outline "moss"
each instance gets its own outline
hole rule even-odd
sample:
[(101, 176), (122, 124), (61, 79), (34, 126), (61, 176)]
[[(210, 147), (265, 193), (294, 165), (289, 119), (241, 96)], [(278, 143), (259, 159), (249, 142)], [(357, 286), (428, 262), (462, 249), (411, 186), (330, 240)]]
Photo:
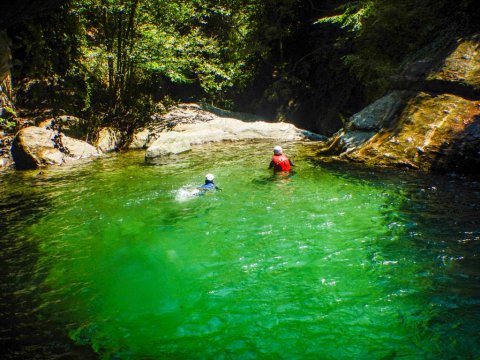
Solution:
[(477, 122), (480, 115), (480, 101), (471, 101), (454, 95), (446, 94), (437, 96), (426, 93), (420, 93), (410, 100), (403, 111), (396, 125), (391, 130), (383, 130), (373, 137), (369, 142), (359, 149), (349, 154), (349, 158), (363, 161), (369, 164), (388, 166), (393, 164), (429, 170), (434, 169), (447, 169), (452, 161), (462, 155), (459, 150), (463, 148), (461, 144), (480, 134), (473, 135), (466, 132), (466, 128)]

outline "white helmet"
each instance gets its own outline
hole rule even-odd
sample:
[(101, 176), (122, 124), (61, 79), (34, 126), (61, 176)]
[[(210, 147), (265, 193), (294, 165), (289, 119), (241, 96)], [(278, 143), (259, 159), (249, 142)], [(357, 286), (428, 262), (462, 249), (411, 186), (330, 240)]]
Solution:
[(278, 155), (282, 154), (283, 151), (281, 146), (275, 146), (273, 150), (275, 152), (273, 153)]
[(214, 175), (212, 174), (207, 174), (206, 176), (206, 180), (209, 181), (213, 181), (214, 179)]

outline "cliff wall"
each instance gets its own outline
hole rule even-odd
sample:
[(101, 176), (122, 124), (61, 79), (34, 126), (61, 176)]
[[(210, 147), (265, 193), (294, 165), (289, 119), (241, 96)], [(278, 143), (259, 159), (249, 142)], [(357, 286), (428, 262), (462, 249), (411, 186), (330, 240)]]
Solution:
[(408, 64), (400, 75), (392, 79), (392, 91), (350, 118), (345, 127), (333, 136), (326, 147), (320, 151), (320, 155), (334, 155), (341, 159), (346, 159), (371, 165), (408, 167), (430, 171), (466, 173), (480, 175), (480, 33), (468, 38), (462, 39), (430, 55)]

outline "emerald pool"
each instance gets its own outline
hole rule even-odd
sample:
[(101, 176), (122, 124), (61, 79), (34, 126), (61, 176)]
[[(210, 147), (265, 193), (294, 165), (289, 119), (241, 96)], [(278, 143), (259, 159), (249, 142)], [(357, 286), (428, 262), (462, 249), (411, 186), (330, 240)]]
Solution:
[[(480, 359), (480, 184), (471, 179), (454, 176), (435, 176), (400, 170), (373, 170), (350, 165), (320, 162), (313, 157), (315, 144), (284, 144), (285, 152), (297, 163), (291, 177), (273, 176), (267, 168), (274, 143), (229, 143), (201, 146), (186, 154), (147, 164), (142, 151), (119, 154), (73, 167), (63, 167), (0, 174), (1, 317), (1, 334), (4, 359), (369, 359)], [(213, 173), (221, 190), (196, 197), (185, 196), (186, 190), (202, 184), (206, 173)]]

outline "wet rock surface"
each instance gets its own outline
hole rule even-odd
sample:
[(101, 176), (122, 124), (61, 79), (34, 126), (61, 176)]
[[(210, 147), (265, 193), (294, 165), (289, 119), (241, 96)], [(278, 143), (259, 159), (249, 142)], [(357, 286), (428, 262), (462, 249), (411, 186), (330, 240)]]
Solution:
[(335, 155), (340, 159), (364, 163), (371, 165), (408, 167), (427, 171), (456, 172), (480, 175), (480, 35), (459, 42), (436, 57), (420, 60), (408, 65), (403, 73), (393, 83), (402, 90), (395, 90), (370, 105), (350, 118), (347, 124), (329, 140), (326, 146), (319, 151), (320, 156)]

